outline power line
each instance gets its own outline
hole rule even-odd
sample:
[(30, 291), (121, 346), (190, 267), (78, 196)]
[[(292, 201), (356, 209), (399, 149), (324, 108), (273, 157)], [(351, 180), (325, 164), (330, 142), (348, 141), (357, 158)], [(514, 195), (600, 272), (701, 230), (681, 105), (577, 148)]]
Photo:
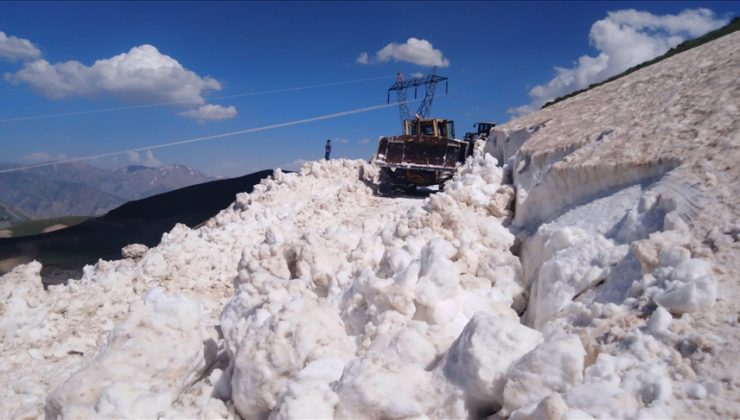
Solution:
[(76, 162), (137, 152), (174, 146), (205, 141), (268, 130), (336, 118), (344, 116), (362, 113), (397, 106), (397, 103), (377, 105), (319, 116), (275, 124), (212, 135), (192, 138), (136, 148), (81, 157), (65, 159), (56, 161), (0, 170), (0, 174), (36, 168)]
[[(165, 102), (118, 107), (60, 113), (31, 116), (17, 117), (6, 119), (0, 119), (0, 123), (43, 119), (90, 114), (156, 107), (169, 105), (192, 104), (192, 101), (172, 101)], [(374, 77), (337, 82), (333, 82), (289, 88), (260, 91), (228, 95), (219, 96), (208, 98), (208, 101), (240, 97), (253, 96), (296, 91), (316, 88), (336, 86), (391, 78), (396, 76), (378, 76)]]
[(396, 76), (377, 76), (375, 77), (346, 81), (325, 83), (321, 84), (290, 88), (279, 89), (237, 94), (223, 96), (211, 98), (209, 99), (224, 99), (238, 97), (262, 95), (267, 94), (288, 92), (315, 88), (336, 86), (363, 82), (368, 81), (378, 80), (391, 78)]
[(486, 103), (482, 101), (458, 94), (452, 94), (448, 96), (450, 96), (455, 99), (459, 99), (481, 107), (483, 108), (490, 109), (495, 109), (499, 107), (489, 103)]

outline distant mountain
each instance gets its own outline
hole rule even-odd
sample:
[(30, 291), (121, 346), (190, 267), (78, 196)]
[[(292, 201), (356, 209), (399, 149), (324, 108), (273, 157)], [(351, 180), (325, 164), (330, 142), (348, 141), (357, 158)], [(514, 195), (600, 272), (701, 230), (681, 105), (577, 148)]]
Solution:
[[(53, 165), (41, 167), (15, 172), (68, 183), (81, 184), (96, 187), (93, 184), (110, 176), (111, 171), (80, 162), (70, 163)], [(7, 165), (13, 167), (21, 166), (15, 164)]]
[(157, 167), (150, 167), (139, 165), (133, 165), (110, 170), (100, 168), (87, 164), (78, 162), (66, 164), (54, 165), (32, 169), (24, 172), (67, 182), (83, 184), (126, 200), (138, 199), (187, 186), (214, 180), (189, 166), (176, 164)]
[(15, 264), (36, 259), (44, 264), (44, 274), (58, 270), (79, 270), (86, 264), (91, 264), (100, 259), (117, 259), (121, 257), (121, 248), (128, 244), (139, 243), (151, 246), (158, 244), (163, 233), (172, 229), (177, 222), (193, 227), (207, 220), (232, 203), (239, 192), (251, 192), (254, 186), (264, 178), (271, 175), (273, 171), (261, 171), (243, 177), (219, 180), (191, 186), (127, 203), (101, 216), (61, 230), (37, 235), (6, 238), (0, 238), (0, 275), (11, 269)]
[(129, 200), (142, 198), (191, 185), (212, 181), (213, 179), (185, 165), (175, 164), (153, 168), (144, 166), (130, 166), (113, 170), (109, 181), (98, 185), (98, 188), (111, 194), (125, 198)]
[(0, 174), (0, 202), (6, 203), (22, 210), (32, 218), (44, 218), (71, 215), (99, 215), (104, 213), (108, 210), (124, 203), (125, 199), (111, 195), (93, 187), (80, 183), (68, 182), (45, 177), (33, 172), (18, 171)]
[[(99, 215), (128, 201), (139, 199), (184, 187), (209, 181), (213, 179), (185, 165), (171, 165), (159, 167), (133, 166), (109, 170), (82, 163), (69, 163), (48, 166), (0, 174), (0, 202), (22, 210), (29, 218), (43, 218), (76, 215)], [(0, 169), (19, 166), (14, 164), (0, 164)], [(0, 227), (11, 224), (0, 219)]]

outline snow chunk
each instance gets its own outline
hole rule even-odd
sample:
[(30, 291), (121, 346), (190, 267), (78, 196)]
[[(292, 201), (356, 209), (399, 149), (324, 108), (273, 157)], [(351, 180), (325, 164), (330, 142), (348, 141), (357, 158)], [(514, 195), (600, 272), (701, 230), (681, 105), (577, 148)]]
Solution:
[(553, 420), (558, 420), (563, 419), (568, 409), (568, 407), (562, 398), (559, 394), (554, 393), (543, 399), (538, 403), (534, 403), (528, 406), (513, 412), (509, 419), (514, 420), (538, 420), (542, 419)]
[(597, 418), (630, 418), (643, 416), (652, 417), (671, 417), (671, 409), (665, 404), (672, 394), (672, 384), (665, 364), (658, 361), (666, 355), (655, 353), (662, 352), (662, 346), (658, 345), (652, 337), (635, 330), (626, 341), (628, 345), (623, 354), (615, 355), (600, 353), (594, 364), (586, 369), (583, 382), (567, 392), (565, 399), (569, 407), (583, 411)]
[(662, 307), (658, 307), (651, 315), (649, 319), (647, 324), (647, 328), (651, 333), (655, 334), (659, 334), (664, 332), (668, 330), (672, 321), (672, 316), (667, 310)]
[(697, 311), (707, 308), (713, 304), (716, 298), (716, 281), (708, 263), (700, 259), (689, 258), (689, 252), (682, 248), (666, 248), (659, 253), (660, 266), (654, 270), (653, 274), (659, 282), (655, 289), (647, 291), (652, 295), (655, 302), (672, 312), (678, 314)]
[[(578, 228), (553, 228), (546, 226), (540, 228), (535, 236), (525, 248), (525, 258), (530, 266), (531, 275), (534, 279), (527, 315), (527, 323), (540, 330), (548, 320), (559, 312), (577, 295), (608, 277), (612, 265), (619, 261), (628, 251), (627, 246), (620, 246), (600, 235), (592, 235)], [(539, 266), (538, 261), (543, 261)]]
[(707, 390), (702, 384), (696, 383), (688, 383), (683, 386), (683, 389), (687, 396), (693, 399), (703, 399), (707, 397)]
[(504, 404), (504, 387), (506, 380), (506, 372), (512, 364), (543, 341), (542, 335), (537, 331), (520, 324), (516, 318), (503, 317), (480, 313), (474, 316), (451, 347), (441, 364), (442, 372), (447, 379), (464, 390), (466, 398), (473, 414), (491, 404)]
[(293, 381), (289, 382), (284, 392), (278, 397), (276, 407), (271, 417), (275, 419), (306, 419), (313, 418), (318, 419), (322, 418), (326, 419), (334, 417), (335, 407), (339, 401), (338, 397), (330, 385), (330, 381), (341, 376), (345, 360), (338, 358), (325, 357), (310, 363), (296, 375)]
[(201, 324), (203, 311), (199, 303), (181, 294), (167, 295), (159, 288), (154, 288), (147, 293), (142, 300), (133, 304), (128, 318), (114, 329), (108, 337), (108, 341), (96, 358), (69, 378), (47, 398), (46, 416), (50, 418), (113, 417), (155, 417), (167, 410), (183, 389), (191, 384), (206, 368), (204, 345), (207, 334)]
[(121, 253), (123, 258), (128, 258), (136, 260), (140, 259), (145, 255), (149, 248), (145, 245), (136, 243), (130, 244), (122, 248)]
[(40, 273), (42, 266), (38, 261), (33, 262), (15, 267), (11, 272), (4, 276), (0, 282), (0, 337), (4, 341), (19, 339), (34, 341), (44, 332), (41, 328), (47, 312), (46, 308), (41, 305), (44, 299), (44, 292)]
[[(266, 417), (276, 406), (279, 394), (288, 391), (289, 384), (296, 380), (302, 370), (309, 369), (310, 364), (323, 358), (340, 360), (324, 361), (320, 366), (331, 366), (335, 363), (344, 364), (354, 351), (354, 345), (345, 334), (342, 320), (334, 310), (324, 302), (306, 297), (291, 301), (274, 314), (249, 318), (244, 337), (233, 361), (234, 369), (232, 380), (232, 397), (235, 407), (242, 416), (248, 418)], [(335, 369), (326, 369), (310, 375), (315, 381), (322, 382), (327, 385), (338, 378), (339, 372)]]
[(417, 284), (416, 299), (420, 304), (437, 310), (433, 311), (428, 320), (434, 323), (443, 323), (448, 322), (454, 314), (444, 311), (438, 303), (454, 297), (458, 289), (459, 279), (459, 269), (450, 259), (455, 253), (455, 248), (448, 242), (441, 239), (434, 239), (422, 249), (420, 262), (419, 279)]
[(567, 335), (546, 341), (524, 356), (509, 369), (503, 395), (504, 399), (504, 408), (510, 413), (519, 408), (535, 403), (553, 392), (564, 393), (573, 386), (581, 382), (583, 378), (582, 374), (585, 352), (578, 337), (574, 335)]
[(417, 417), (430, 414), (437, 402), (433, 397), (435, 393), (432, 374), (416, 365), (403, 363), (391, 357), (385, 357), (381, 352), (371, 352), (364, 357), (352, 362), (347, 366), (338, 386), (337, 393), (340, 401), (337, 410), (337, 418), (402, 418)]

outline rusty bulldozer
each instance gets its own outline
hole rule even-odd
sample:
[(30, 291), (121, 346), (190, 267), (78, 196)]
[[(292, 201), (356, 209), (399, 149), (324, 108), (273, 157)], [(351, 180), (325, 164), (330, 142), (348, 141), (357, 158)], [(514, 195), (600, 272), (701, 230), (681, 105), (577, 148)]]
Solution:
[(396, 192), (410, 192), (421, 186), (441, 185), (454, 174), (456, 167), (472, 154), (474, 142), (455, 139), (454, 121), (442, 119), (417, 119), (415, 120), (405, 120), (403, 134), (398, 136), (382, 137), (379, 141), (375, 162), (381, 169), (381, 192), (386, 194)]
[[(387, 195), (401, 192), (410, 193), (418, 187), (443, 186), (444, 182), (452, 177), (458, 165), (464, 163), (467, 157), (472, 155), (476, 136), (468, 136), (463, 140), (455, 139), (455, 121), (436, 118), (426, 118), (430, 111), (436, 84), (442, 81), (447, 82), (447, 78), (433, 74), (404, 81), (400, 72), (396, 82), (388, 90), (388, 100), (392, 91), (397, 92), (403, 130), (401, 135), (384, 137), (380, 138), (376, 155), (373, 160), (380, 168), (380, 180), (379, 193)], [(415, 97), (419, 86), (425, 87), (425, 96), (414, 118), (410, 117), (406, 99), (406, 89), (414, 88)]]

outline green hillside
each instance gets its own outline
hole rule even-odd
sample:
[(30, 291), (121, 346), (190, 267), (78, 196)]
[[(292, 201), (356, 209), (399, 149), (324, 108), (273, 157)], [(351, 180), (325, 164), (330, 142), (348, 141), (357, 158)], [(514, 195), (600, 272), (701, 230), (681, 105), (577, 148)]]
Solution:
[(31, 218), (24, 211), (14, 206), (4, 203), (0, 203), (0, 230), (6, 229), (6, 226), (11, 226), (28, 220)]
[(57, 225), (72, 226), (81, 223), (90, 218), (90, 216), (65, 216), (63, 217), (51, 218), (25, 221), (5, 228), (4, 229), (11, 231), (13, 237), (33, 235), (44, 233), (47, 228)]

